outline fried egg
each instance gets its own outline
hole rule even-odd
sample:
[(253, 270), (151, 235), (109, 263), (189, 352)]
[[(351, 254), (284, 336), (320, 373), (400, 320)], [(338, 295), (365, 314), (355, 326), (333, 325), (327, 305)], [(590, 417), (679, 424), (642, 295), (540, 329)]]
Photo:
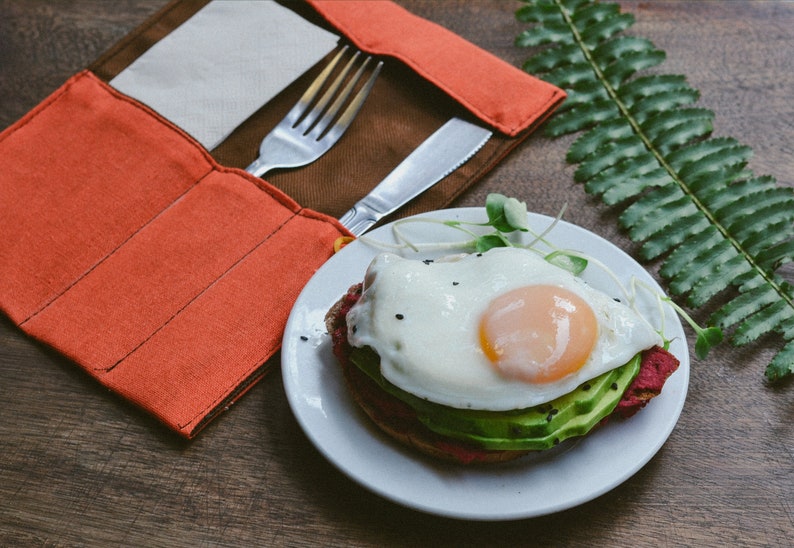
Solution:
[(450, 407), (499, 411), (524, 408), (542, 404), (571, 391), (588, 380), (628, 362), (637, 353), (663, 341), (651, 325), (629, 307), (585, 283), (582, 279), (548, 262), (531, 251), (515, 248), (499, 248), (446, 260), (417, 261), (386, 252), (377, 256), (368, 267), (361, 299), (347, 314), (348, 338), (353, 347), (370, 346), (380, 355), (382, 376), (401, 389), (419, 397)]

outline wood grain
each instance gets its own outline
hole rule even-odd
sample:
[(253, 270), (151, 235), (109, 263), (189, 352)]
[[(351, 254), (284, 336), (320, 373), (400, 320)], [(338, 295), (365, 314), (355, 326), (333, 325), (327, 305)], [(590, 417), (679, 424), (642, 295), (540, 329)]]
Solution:
[[(435, 517), (396, 506), (350, 481), (324, 459), (302, 433), (289, 408), (276, 370), (192, 443), (182, 442), (149, 418), (99, 387), (68, 361), (27, 339), (3, 316), (0, 329), (0, 545), (94, 545), (198, 546), (217, 545), (309, 546), (522, 545), (565, 546), (790, 546), (794, 533), (794, 385), (772, 388), (763, 382), (763, 368), (777, 346), (773, 339), (748, 348), (719, 347), (705, 362), (694, 361), (686, 406), (674, 433), (654, 459), (627, 482), (594, 501), (551, 516), (505, 523), (468, 522)], [(662, 72), (686, 74), (690, 83), (702, 92), (700, 104), (717, 112), (715, 134), (733, 136), (754, 148), (753, 171), (773, 175), (784, 185), (794, 185), (794, 102), (794, 2), (736, 1), (729, 2), (627, 1), (620, 4), (638, 20), (630, 32), (650, 39), (668, 54)], [(0, 128), (10, 125), (74, 73), (83, 68), (165, 3), (161, 0), (88, 1), (0, 0)], [(570, 205), (567, 218), (635, 252), (634, 245), (618, 230), (614, 211), (598, 204), (575, 185), (564, 157), (571, 138), (552, 140), (539, 133), (529, 138), (486, 178), (460, 198), (458, 205), (480, 205), (489, 191), (507, 192), (526, 200), (536, 211), (554, 215), (565, 201)], [(512, 45), (522, 26), (512, 16), (519, 4), (502, 0), (447, 1), (403, 0), (408, 9), (445, 26), (517, 66), (530, 54)]]

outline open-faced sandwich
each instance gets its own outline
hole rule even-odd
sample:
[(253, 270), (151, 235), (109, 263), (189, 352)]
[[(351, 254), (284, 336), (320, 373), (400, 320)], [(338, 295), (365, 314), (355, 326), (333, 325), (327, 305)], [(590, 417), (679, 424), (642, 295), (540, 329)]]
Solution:
[(411, 260), (389, 253), (379, 254), (371, 263), (362, 282), (355, 285), (329, 310), (325, 320), (349, 390), (355, 401), (380, 428), (395, 439), (433, 457), (464, 463), (506, 462), (532, 451), (549, 449), (569, 438), (585, 435), (614, 416), (630, 417), (661, 391), (664, 382), (677, 369), (679, 361), (664, 348), (665, 343), (654, 327), (629, 306), (594, 288), (530, 250), (507, 247), (431, 261)]

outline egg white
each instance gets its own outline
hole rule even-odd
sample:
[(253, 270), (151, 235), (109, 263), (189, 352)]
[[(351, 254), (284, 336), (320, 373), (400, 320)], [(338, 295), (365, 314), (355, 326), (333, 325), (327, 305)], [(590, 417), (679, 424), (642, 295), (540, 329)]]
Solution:
[[(651, 325), (630, 308), (590, 286), (571, 273), (549, 263), (531, 251), (514, 248), (496, 248), (484, 253), (459, 256), (451, 260), (424, 261), (407, 259), (391, 253), (380, 254), (371, 263), (366, 273), (362, 297), (347, 315), (349, 341), (354, 347), (370, 346), (379, 354), (383, 377), (400, 388), (421, 398), (452, 407), (499, 411), (531, 407), (545, 403), (571, 391), (586, 381), (627, 362), (638, 352), (663, 341)], [(508, 378), (497, 372), (482, 350), (478, 330), (481, 316), (492, 299), (513, 289), (531, 284), (553, 284), (566, 288), (583, 298), (594, 311), (598, 325), (598, 339), (591, 355), (581, 369), (555, 382), (533, 384)]]

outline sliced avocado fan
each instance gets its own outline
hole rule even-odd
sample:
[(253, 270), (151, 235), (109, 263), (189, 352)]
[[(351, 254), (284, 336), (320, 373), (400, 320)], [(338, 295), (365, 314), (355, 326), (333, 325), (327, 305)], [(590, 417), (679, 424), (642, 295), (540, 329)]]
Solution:
[(353, 348), (350, 359), (353, 363), (386, 391), (414, 409), (418, 419), (429, 429), (441, 435), (475, 444), (485, 449), (498, 450), (540, 450), (549, 449), (568, 438), (584, 435), (614, 410), (626, 390), (640, 370), (641, 357), (639, 353), (627, 363), (586, 382), (571, 392), (542, 405), (529, 408), (500, 412), (453, 408), (425, 400), (400, 389), (385, 379), (380, 372), (379, 355), (369, 347)]

